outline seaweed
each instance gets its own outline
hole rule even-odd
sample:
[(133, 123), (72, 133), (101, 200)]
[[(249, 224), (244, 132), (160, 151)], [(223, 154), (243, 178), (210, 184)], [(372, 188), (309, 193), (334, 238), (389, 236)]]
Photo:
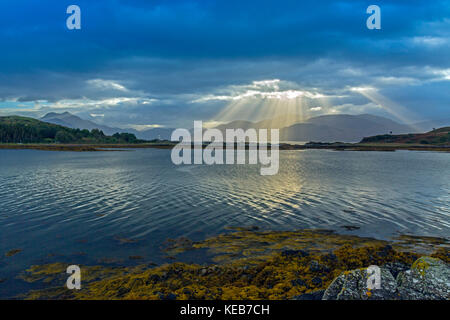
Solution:
[[(158, 266), (150, 265), (141, 265), (133, 268), (93, 266), (82, 267), (82, 290), (69, 290), (64, 288), (65, 274), (63, 279), (58, 278), (65, 270), (61, 264), (42, 266), (35, 266), (29, 269), (23, 279), (37, 281), (60, 280), (52, 282), (53, 286), (43, 290), (35, 290), (28, 293), (26, 297), (30, 299), (194, 299), (250, 299), (286, 299), (323, 290), (342, 272), (371, 265), (383, 265), (397, 263), (409, 266), (419, 257), (420, 253), (405, 249), (405, 242), (399, 246), (392, 242), (346, 235), (340, 235), (328, 230), (270, 231), (251, 231), (243, 230), (221, 235), (198, 242), (169, 240), (169, 251), (182, 253), (187, 250), (207, 249), (215, 254), (214, 264), (206, 265), (178, 262)], [(435, 248), (435, 257), (448, 256), (448, 247), (444, 248), (433, 239), (428, 245)]]

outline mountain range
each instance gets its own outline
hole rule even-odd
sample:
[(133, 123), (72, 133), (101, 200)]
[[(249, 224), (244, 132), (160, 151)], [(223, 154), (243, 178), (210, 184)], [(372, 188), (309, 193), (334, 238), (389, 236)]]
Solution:
[[(288, 123), (285, 127), (279, 124), (282, 123), (277, 119), (265, 120), (257, 122), (244, 121), (240, 120), (221, 125), (216, 127), (225, 135), (225, 129), (234, 129), (239, 128), (246, 129), (253, 128), (257, 129), (262, 128), (280, 128), (280, 141), (301, 141), (306, 142), (310, 141), (323, 142), (358, 142), (365, 137), (383, 134), (397, 134), (416, 133), (429, 131), (434, 127), (440, 127), (450, 124), (450, 119), (437, 122), (430, 121), (409, 125), (399, 123), (384, 117), (367, 114), (355, 115), (339, 114), (337, 115), (324, 115), (310, 118), (302, 122), (290, 124), (284, 119), (284, 123)], [(296, 119), (293, 115), (291, 118)]]
[[(225, 133), (225, 129), (232, 129), (241, 128), (246, 130), (250, 128), (261, 129), (280, 128), (280, 141), (300, 141), (333, 142), (337, 141), (344, 142), (358, 142), (365, 137), (386, 134), (396, 134), (417, 133), (430, 131), (435, 127), (441, 127), (446, 125), (450, 125), (450, 119), (435, 121), (426, 121), (410, 125), (402, 124), (384, 117), (367, 114), (355, 115), (340, 114), (338, 115), (324, 115), (310, 118), (300, 123), (296, 123), (297, 119), (294, 115), (289, 117), (290, 121), (285, 117), (281, 120), (276, 118), (255, 122), (240, 120), (217, 126), (216, 128)], [(135, 134), (137, 138), (141, 139), (150, 140), (158, 139), (163, 140), (169, 140), (174, 128), (153, 128), (143, 131), (139, 131), (132, 128), (116, 128), (98, 124), (92, 121), (83, 119), (66, 111), (65, 113), (48, 113), (39, 120), (72, 128), (86, 129), (91, 130), (95, 128), (102, 130), (106, 135), (111, 135), (117, 132), (122, 133), (126, 132)]]
[(153, 128), (141, 131), (131, 128), (122, 128), (110, 127), (105, 125), (101, 125), (89, 120), (86, 120), (79, 117), (68, 112), (60, 113), (48, 113), (43, 117), (39, 120), (46, 122), (60, 125), (71, 128), (86, 129), (90, 130), (94, 129), (98, 129), (103, 131), (107, 135), (111, 135), (115, 133), (130, 133), (135, 134), (136, 138), (147, 140), (153, 140), (157, 139), (162, 140), (169, 140), (174, 128)]

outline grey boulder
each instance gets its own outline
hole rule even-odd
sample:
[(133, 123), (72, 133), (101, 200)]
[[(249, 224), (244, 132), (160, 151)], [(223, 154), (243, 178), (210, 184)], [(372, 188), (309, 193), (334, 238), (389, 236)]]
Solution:
[(397, 278), (398, 290), (402, 299), (407, 300), (446, 300), (450, 299), (450, 267), (444, 262), (438, 259), (429, 257), (421, 257), (412, 265), (411, 269), (400, 273)]
[(323, 300), (389, 300), (398, 299), (397, 286), (396, 280), (388, 270), (384, 268), (380, 268), (381, 287), (378, 289), (368, 289), (368, 280), (371, 275), (367, 268), (363, 268), (341, 273), (335, 280), (334, 280), (326, 290), (323, 297)]

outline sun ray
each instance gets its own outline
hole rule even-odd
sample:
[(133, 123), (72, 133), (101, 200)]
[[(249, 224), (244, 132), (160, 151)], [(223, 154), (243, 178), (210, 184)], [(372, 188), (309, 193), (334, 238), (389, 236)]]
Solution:
[[(374, 88), (356, 87), (358, 88), (352, 88), (352, 90), (361, 94), (374, 103), (378, 105), (398, 120), (403, 123), (411, 125), (419, 118), (415, 114), (403, 106), (391, 100), (385, 96), (379, 93), (379, 91)], [(414, 129), (421, 130), (415, 126)]]
[(231, 101), (228, 105), (208, 122), (220, 123), (229, 122), (237, 120), (246, 120), (254, 122), (269, 120), (271, 127), (276, 127), (281, 128), (300, 122), (304, 121), (307, 114), (307, 105), (305, 102), (305, 97), (299, 96), (294, 98), (276, 97), (248, 97)]

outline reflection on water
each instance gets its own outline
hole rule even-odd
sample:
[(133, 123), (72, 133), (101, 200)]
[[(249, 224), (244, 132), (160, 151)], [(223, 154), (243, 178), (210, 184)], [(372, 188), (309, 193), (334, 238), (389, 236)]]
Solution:
[[(0, 150), (0, 278), (9, 277), (33, 263), (47, 262), (54, 257), (80, 263), (97, 263), (105, 261), (129, 264), (129, 256), (141, 255), (146, 261), (163, 262), (165, 258), (159, 249), (164, 239), (185, 236), (198, 239), (222, 232), (226, 226), (256, 225), (268, 229), (331, 228), (341, 231), (344, 224), (360, 226), (358, 233), (379, 238), (386, 238), (398, 232), (434, 236), (448, 236), (450, 228), (450, 173), (449, 166), (450, 154), (425, 152), (337, 152), (324, 150), (280, 151), (280, 170), (276, 176), (260, 176), (258, 165), (174, 166), (170, 160), (170, 150), (140, 149), (134, 151), (85, 153), (24, 150)], [(24, 250), (13, 257), (6, 258), (3, 253), (16, 248)], [(0, 283), (0, 297), (8, 292)]]

